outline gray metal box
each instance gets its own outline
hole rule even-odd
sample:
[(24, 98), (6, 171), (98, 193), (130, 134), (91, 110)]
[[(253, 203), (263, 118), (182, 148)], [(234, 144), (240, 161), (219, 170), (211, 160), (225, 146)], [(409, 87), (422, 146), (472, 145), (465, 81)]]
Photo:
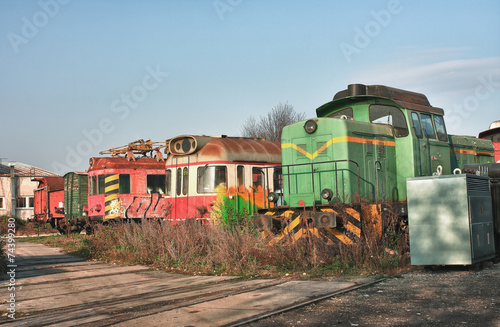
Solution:
[(411, 261), (411, 265), (469, 265), (495, 257), (494, 230), (492, 212), (492, 207), (489, 178), (465, 174), (455, 175), (407, 178), (408, 216)]

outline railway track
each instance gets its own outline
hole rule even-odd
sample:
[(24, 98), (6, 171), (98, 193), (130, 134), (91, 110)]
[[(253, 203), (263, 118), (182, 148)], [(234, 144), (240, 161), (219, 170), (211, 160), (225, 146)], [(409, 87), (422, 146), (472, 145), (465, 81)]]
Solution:
[[(0, 325), (19, 326), (137, 326), (241, 326), (260, 319), (334, 296), (340, 292), (346, 292), (369, 285), (369, 283), (259, 279), (249, 279), (225, 276), (190, 276), (153, 271), (146, 267), (137, 266), (125, 267), (97, 262), (88, 262), (60, 253), (53, 249), (38, 244), (18, 243), (18, 267), (16, 285), (16, 319), (1, 320)], [(7, 312), (6, 295), (2, 292), (0, 302), (0, 312)], [(7, 282), (3, 281), (0, 286), (6, 288)]]

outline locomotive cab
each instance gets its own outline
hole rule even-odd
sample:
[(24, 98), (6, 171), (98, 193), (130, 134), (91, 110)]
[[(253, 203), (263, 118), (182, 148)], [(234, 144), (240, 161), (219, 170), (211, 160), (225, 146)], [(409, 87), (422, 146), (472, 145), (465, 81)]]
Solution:
[(267, 221), (261, 225), (280, 232), (278, 239), (294, 230), (297, 237), (309, 232), (322, 237), (314, 228), (317, 224), (317, 216), (332, 211), (337, 221), (328, 224), (326, 234), (346, 244), (354, 242), (361, 235), (362, 221), (370, 222), (379, 235), (382, 230), (383, 207), (390, 209), (401, 215), (406, 215), (406, 178), (439, 174), (450, 174), (468, 163), (487, 163), (493, 161), (493, 147), (491, 142), (470, 137), (447, 135), (443, 109), (431, 106), (425, 95), (380, 85), (352, 84), (347, 89), (337, 93), (332, 100), (316, 109), (317, 118), (295, 123), (284, 127), (282, 134), (282, 151), (284, 206), (261, 213), (255, 221)]

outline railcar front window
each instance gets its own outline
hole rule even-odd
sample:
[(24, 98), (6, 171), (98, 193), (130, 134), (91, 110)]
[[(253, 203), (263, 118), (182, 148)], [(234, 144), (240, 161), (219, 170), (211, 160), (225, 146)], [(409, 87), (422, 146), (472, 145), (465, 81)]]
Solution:
[(422, 124), (426, 137), (432, 139), (436, 139), (436, 134), (435, 134), (432, 122), (431, 116), (427, 114), (421, 114), (421, 120)]
[(370, 105), (369, 110), (369, 118), (371, 123), (383, 124), (387, 124), (393, 126), (395, 133), (395, 137), (403, 137), (409, 134), (407, 125), (406, 120), (404, 115), (400, 109), (394, 106), (382, 105)]
[(183, 195), (187, 195), (188, 189), (188, 169), (186, 166), (183, 170), (183, 184), (182, 191)]
[(182, 169), (180, 168), (178, 168), (176, 174), (176, 194), (179, 195), (181, 194), (182, 186)]
[(197, 192), (201, 194), (202, 193), (211, 193), (216, 191), (217, 187), (227, 188), (227, 175), (225, 166), (205, 166), (203, 167), (199, 167), (197, 173)]
[(92, 195), (97, 195), (98, 193), (98, 185), (97, 176), (92, 176)]
[(98, 178), (98, 194), (105, 194), (105, 181), (106, 175), (99, 175)]
[(128, 174), (120, 174), (119, 177), (119, 193), (122, 194), (130, 194), (130, 175)]
[(166, 186), (166, 194), (169, 195), (171, 194), (171, 175), (172, 173), (170, 169), (167, 169), (166, 172), (165, 182)]
[(436, 116), (435, 114), (434, 118), (434, 122), (436, 129), (438, 140), (446, 142), (448, 141), (447, 133), (446, 133), (444, 121), (442, 116)]
[(161, 174), (159, 175), (148, 175), (147, 178), (147, 190), (148, 194), (156, 193), (161, 194), (165, 194), (165, 175)]

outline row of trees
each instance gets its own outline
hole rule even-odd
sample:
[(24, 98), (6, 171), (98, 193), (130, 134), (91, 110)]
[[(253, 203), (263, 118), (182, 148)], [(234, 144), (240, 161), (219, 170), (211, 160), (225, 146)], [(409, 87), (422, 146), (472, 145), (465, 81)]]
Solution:
[(278, 142), (281, 141), (281, 136), (283, 127), (301, 120), (305, 120), (306, 114), (304, 113), (297, 113), (292, 105), (288, 104), (288, 102), (284, 103), (279, 102), (266, 116), (261, 116), (258, 120), (252, 116), (249, 117), (241, 128), (241, 133), (243, 137), (264, 138), (269, 141), (274, 141)]

